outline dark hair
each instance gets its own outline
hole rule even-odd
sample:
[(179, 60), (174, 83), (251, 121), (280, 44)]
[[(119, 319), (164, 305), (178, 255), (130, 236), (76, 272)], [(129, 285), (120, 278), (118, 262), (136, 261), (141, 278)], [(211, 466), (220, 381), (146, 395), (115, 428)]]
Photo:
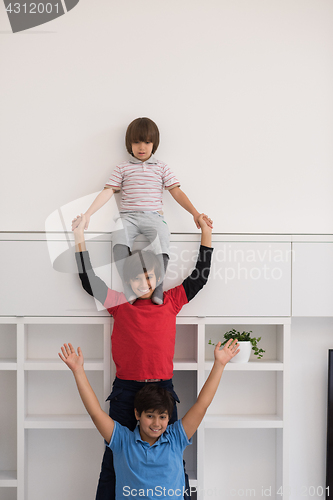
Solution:
[(144, 117), (138, 118), (131, 122), (128, 127), (126, 133), (125, 142), (127, 151), (132, 155), (132, 143), (139, 141), (145, 142), (148, 141), (152, 142), (153, 144), (152, 154), (154, 154), (158, 147), (159, 143), (159, 130), (157, 126), (151, 119)]
[(170, 420), (172, 415), (174, 407), (174, 399), (170, 392), (163, 388), (155, 384), (148, 384), (138, 391), (135, 397), (134, 403), (134, 407), (141, 417), (142, 411), (153, 411), (157, 410), (161, 415), (163, 412), (167, 412)]
[(126, 261), (124, 267), (124, 279), (128, 284), (130, 280), (135, 278), (137, 275), (148, 272), (154, 270), (157, 280), (161, 278), (162, 272), (162, 266), (158, 256), (154, 253), (150, 251), (134, 251), (133, 254), (126, 258)]

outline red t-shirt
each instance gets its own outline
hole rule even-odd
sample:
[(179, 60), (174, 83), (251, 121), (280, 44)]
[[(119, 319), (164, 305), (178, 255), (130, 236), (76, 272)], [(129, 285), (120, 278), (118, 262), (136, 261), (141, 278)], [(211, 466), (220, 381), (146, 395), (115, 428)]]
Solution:
[(104, 305), (115, 320), (111, 339), (112, 345), (112, 354), (116, 367), (116, 376), (121, 379), (130, 380), (159, 379), (171, 379), (173, 375), (173, 361), (176, 331), (176, 317), (181, 309), (188, 301), (183, 285), (180, 285), (164, 293), (164, 303), (160, 305), (153, 304), (151, 299), (137, 299), (133, 305), (129, 304), (123, 294), (109, 289)]

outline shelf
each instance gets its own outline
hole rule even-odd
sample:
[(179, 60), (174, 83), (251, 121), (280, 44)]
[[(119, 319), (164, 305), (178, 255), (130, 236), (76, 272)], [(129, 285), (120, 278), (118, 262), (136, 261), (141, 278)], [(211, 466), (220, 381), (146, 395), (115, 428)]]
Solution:
[[(65, 364), (65, 363), (60, 360), (56, 360), (52, 359), (48, 360), (37, 359), (35, 360), (31, 359), (25, 361), (24, 366), (24, 370), (39, 371), (37, 370), (44, 371), (68, 371), (69, 369)], [(88, 360), (84, 362), (84, 367), (86, 371), (104, 371), (104, 365), (103, 360)]]
[[(247, 363), (228, 363), (225, 368), (225, 370), (230, 371), (283, 371), (285, 365), (281, 362), (276, 360), (269, 360), (267, 361), (250, 361)], [(212, 366), (213, 366), (213, 362), (205, 362), (205, 370), (211, 370)]]
[(17, 485), (17, 472), (15, 471), (0, 471), (0, 487), (16, 487)]
[(0, 360), (0, 370), (17, 370), (17, 364), (15, 359), (8, 359), (4, 360)]
[(204, 419), (204, 424), (205, 428), (211, 428), (215, 429), (222, 428), (283, 428), (283, 421), (280, 416), (274, 415), (223, 415), (225, 416), (217, 415), (207, 415)]
[(93, 423), (88, 415), (29, 415), (25, 417), (24, 426), (25, 429), (96, 429)]
[(194, 361), (193, 362), (189, 362), (186, 360), (178, 360), (174, 362), (174, 371), (184, 371), (188, 370), (195, 371), (198, 369), (198, 363)]

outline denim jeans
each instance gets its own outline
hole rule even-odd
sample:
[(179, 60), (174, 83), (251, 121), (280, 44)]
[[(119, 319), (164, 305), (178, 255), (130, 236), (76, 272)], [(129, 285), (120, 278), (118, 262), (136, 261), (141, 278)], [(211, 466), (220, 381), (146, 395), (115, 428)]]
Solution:
[[(111, 418), (133, 431), (136, 427), (137, 423), (134, 413), (134, 399), (137, 392), (143, 387), (152, 382), (139, 382), (128, 380), (123, 380), (116, 378), (114, 381), (112, 391), (108, 399), (110, 402), (109, 414)], [(116, 479), (113, 464), (113, 454), (110, 448), (106, 446), (103, 458), (96, 495), (96, 500), (115, 500), (115, 483)], [(171, 424), (178, 420), (176, 403), (179, 399), (173, 388), (172, 379), (153, 383), (164, 388), (170, 392), (175, 400), (173, 412), (168, 424)], [(189, 481), (185, 469), (185, 463), (184, 461), (185, 483), (185, 489), (189, 492)], [(185, 493), (184, 499), (188, 500), (191, 497)]]

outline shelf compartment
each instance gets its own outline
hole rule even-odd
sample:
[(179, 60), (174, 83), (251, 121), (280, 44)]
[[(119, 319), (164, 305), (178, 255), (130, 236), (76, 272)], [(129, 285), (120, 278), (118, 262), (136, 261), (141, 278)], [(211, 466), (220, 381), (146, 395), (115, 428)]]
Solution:
[[(67, 371), (41, 371), (29, 370), (25, 372), (26, 399), (25, 410), (25, 414), (33, 417), (36, 415), (48, 415), (53, 414), (57, 420), (58, 415), (86, 415), (86, 411), (80, 398), (73, 375), (69, 369), (64, 365)], [(104, 375), (102, 371), (90, 371), (88, 377), (91, 385), (102, 407), (104, 406), (103, 379)]]
[[(280, 486), (281, 462), (279, 456), (279, 446), (281, 442), (280, 429), (241, 429), (206, 429), (205, 434), (204, 461), (205, 459), (204, 487), (207, 492), (210, 488), (218, 492), (215, 498), (263, 498), (267, 496), (271, 498), (281, 498), (275, 494)], [(218, 455), (219, 460), (215, 460)]]
[(0, 378), (0, 430), (1, 451), (0, 456), (0, 468), (1, 474), (0, 479), (6, 480), (12, 480), (13, 476), (9, 477), (7, 471), (11, 471), (16, 470), (17, 466), (17, 399), (16, 395), (17, 389), (17, 375), (15, 371), (2, 371)]
[(16, 363), (17, 355), (17, 347), (16, 324), (2, 324), (1, 322), (0, 327), (0, 369), (12, 369), (10, 368), (2, 367), (8, 363), (11, 364)]
[[(178, 414), (178, 419), (182, 418), (195, 402), (197, 397), (197, 375), (196, 370), (190, 371), (175, 371), (173, 381), (174, 389), (180, 400), (180, 402), (177, 406)], [(192, 444), (185, 449), (184, 454), (184, 458), (186, 465), (186, 471), (190, 479), (197, 479), (197, 436), (196, 432), (192, 439)]]
[[(0, 470), (0, 487), (3, 488), (9, 488), (16, 487), (17, 485), (17, 472), (16, 470), (10, 471), (4, 470)], [(1, 498), (3, 497), (0, 494)]]
[(47, 490), (47, 500), (58, 500), (62, 498), (71, 499), (83, 499), (94, 498), (104, 449), (104, 442), (97, 430), (57, 429), (29, 429), (25, 431), (26, 437), (27, 461), (26, 459), (27, 475), (26, 498), (36, 500), (45, 500), (45, 493)]
[[(226, 370), (223, 374), (222, 379), (215, 396), (207, 412), (210, 415), (257, 415), (274, 415), (282, 413), (282, 395), (278, 389), (280, 383), (282, 378), (283, 372), (268, 371), (264, 372), (260, 371), (239, 371)], [(208, 370), (204, 376), (208, 377)]]
[(197, 325), (193, 324), (177, 324), (176, 329), (176, 338), (174, 358), (174, 363), (197, 363), (197, 343), (198, 330)]
[(104, 357), (103, 353), (104, 341), (103, 331), (104, 325), (89, 323), (87, 319), (87, 324), (73, 324), (69, 323), (59, 324), (27, 324), (25, 327), (25, 361), (29, 366), (31, 362), (35, 362), (38, 360), (49, 360), (61, 362), (58, 355), (63, 344), (70, 342), (76, 350), (80, 346), (84, 356), (89, 355), (90, 361), (100, 362)]
[(244, 331), (252, 331), (252, 336), (257, 338), (262, 337), (258, 345), (261, 348), (265, 350), (265, 352), (260, 360), (255, 356), (253, 350), (251, 351), (250, 362), (263, 363), (269, 363), (274, 362), (278, 364), (283, 364), (283, 326), (279, 324), (236, 324), (215, 324), (206, 325), (205, 344), (205, 361), (212, 361), (214, 358), (214, 346), (208, 345), (209, 339), (215, 344), (219, 341), (224, 341), (224, 333), (234, 329), (242, 333)]

